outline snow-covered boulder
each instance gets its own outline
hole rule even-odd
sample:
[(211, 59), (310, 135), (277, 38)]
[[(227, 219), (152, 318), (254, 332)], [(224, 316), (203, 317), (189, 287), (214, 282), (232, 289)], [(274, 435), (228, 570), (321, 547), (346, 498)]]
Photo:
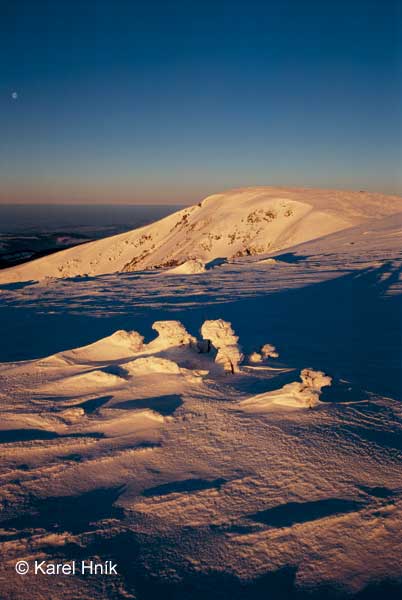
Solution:
[(211, 346), (217, 350), (215, 362), (221, 366), (225, 371), (233, 373), (239, 372), (239, 365), (243, 358), (238, 342), (238, 338), (232, 328), (230, 323), (219, 319), (217, 320), (209, 320), (205, 321), (201, 328), (201, 334), (203, 339)]
[(206, 271), (205, 263), (199, 259), (189, 259), (183, 263), (178, 266), (168, 270), (166, 274), (172, 275), (189, 274), (195, 274), (202, 273)]

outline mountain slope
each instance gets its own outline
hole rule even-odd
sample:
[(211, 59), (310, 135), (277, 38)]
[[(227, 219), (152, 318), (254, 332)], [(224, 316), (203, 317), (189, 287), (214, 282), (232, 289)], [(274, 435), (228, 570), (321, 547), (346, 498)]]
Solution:
[(218, 258), (229, 258), (278, 251), (367, 221), (402, 211), (402, 198), (373, 193), (263, 187), (252, 187), (227, 191), (207, 197), (200, 204), (185, 208), (154, 223), (125, 233), (82, 245), (21, 265), (0, 271), (1, 283), (43, 279), (47, 277), (70, 277), (87, 274), (92, 276), (120, 271), (134, 271), (158, 267), (176, 266), (190, 259), (199, 259), (205, 262)]

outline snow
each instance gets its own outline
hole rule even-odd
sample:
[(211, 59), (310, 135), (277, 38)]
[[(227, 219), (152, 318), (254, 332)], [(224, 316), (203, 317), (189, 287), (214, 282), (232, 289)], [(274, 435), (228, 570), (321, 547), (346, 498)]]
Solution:
[(206, 271), (205, 264), (204, 262), (198, 259), (190, 259), (178, 266), (173, 268), (166, 271), (166, 274), (172, 275), (195, 274), (202, 273)]
[(276, 347), (271, 344), (264, 344), (261, 349), (261, 354), (264, 359), (271, 358), (278, 358), (279, 356), (278, 352), (276, 351)]
[[(249, 226), (254, 235), (263, 210), (289, 202), (312, 204), (310, 214), (297, 204), (294, 224), (277, 238), (278, 249), (259, 255), (229, 256), (228, 262), (193, 277), (183, 273), (168, 277), (165, 268), (72, 279), (57, 278), (30, 284), (0, 285), (0, 322), (4, 340), (0, 348), (1, 538), (0, 587), (4, 598), (76, 598), (80, 600), (128, 597), (188, 597), (189, 589), (198, 597), (260, 597), (272, 592), (272, 598), (319, 596), (322, 590), (335, 597), (369, 593), (371, 586), (393, 580), (399, 593), (402, 580), (402, 410), (400, 402), (400, 347), (402, 214), (394, 214), (400, 200), (375, 194), (255, 188), (212, 196), (191, 212), (187, 220), (219, 214), (202, 232), (251, 215)], [(119, 564), (119, 577), (101, 581), (79, 577), (50, 578), (20, 577), (14, 573), (15, 560), (58, 557), (64, 561), (76, 555), (112, 559)], [(196, 237), (187, 248), (185, 218), (175, 239), (177, 260), (201, 256)], [(349, 227), (313, 239), (310, 224), (325, 212), (330, 228), (340, 219)], [(216, 239), (202, 261), (226, 256)], [(43, 269), (31, 264), (30, 281)], [(167, 261), (176, 259), (163, 241)], [(14, 276), (25, 278), (29, 265)], [(386, 586), (377, 593), (386, 596)]]
[(230, 323), (226, 322), (221, 319), (216, 320), (209, 320), (205, 321), (201, 328), (201, 334), (203, 339), (207, 341), (207, 351), (210, 351), (210, 346), (217, 350), (215, 361), (217, 364), (222, 366), (223, 370), (232, 373), (239, 372), (239, 364), (244, 359), (237, 342), (239, 338), (235, 335)]
[(158, 337), (150, 343), (150, 348), (156, 350), (161, 350), (172, 347), (178, 346), (196, 344), (196, 339), (188, 333), (181, 322), (172, 320), (170, 321), (158, 321), (153, 323), (152, 329), (158, 332)]
[(252, 352), (249, 356), (249, 361), (252, 363), (257, 363), (261, 362), (270, 358), (278, 358), (279, 354), (277, 351), (275, 346), (271, 344), (264, 344), (258, 352)]
[(180, 268), (172, 274), (202, 273), (203, 265), (215, 259), (230, 258), (275, 252), (362, 223), (402, 211), (402, 201), (400, 197), (364, 192), (347, 192), (331, 190), (293, 189), (266, 187), (253, 187), (232, 190), (210, 196), (197, 205), (185, 208), (154, 223), (129, 232), (71, 248), (0, 272), (0, 282), (16, 282), (61, 277), (91, 276), (119, 272), (130, 272), (153, 268)]
[(331, 385), (331, 378), (320, 371), (305, 369), (300, 373), (301, 383), (295, 382), (288, 384), (277, 390), (257, 395), (240, 402), (241, 409), (247, 412), (255, 412), (257, 413), (269, 411), (272, 407), (279, 406), (302, 408), (312, 408), (318, 405), (321, 391), (323, 387)]
[(168, 374), (171, 373), (176, 374), (180, 373), (180, 367), (173, 361), (161, 358), (153, 357), (144, 357), (125, 363), (124, 368), (131, 375), (145, 375), (155, 373), (164, 373)]
[(118, 330), (110, 336), (83, 347), (64, 352), (59, 354), (57, 358), (70, 362), (94, 362), (103, 361), (106, 356), (109, 360), (116, 359), (116, 360), (129, 357), (134, 353), (140, 351), (143, 345), (143, 337), (136, 332), (128, 332), (124, 330)]

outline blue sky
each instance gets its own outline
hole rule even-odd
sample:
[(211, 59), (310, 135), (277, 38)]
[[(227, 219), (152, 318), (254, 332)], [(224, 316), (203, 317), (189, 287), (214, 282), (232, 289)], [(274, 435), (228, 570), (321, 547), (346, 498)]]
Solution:
[(401, 0), (336, 0), (216, 1), (56, 0), (1, 0), (0, 11), (0, 202), (191, 203), (217, 190), (247, 185), (271, 185), (365, 189), (402, 193), (402, 39)]

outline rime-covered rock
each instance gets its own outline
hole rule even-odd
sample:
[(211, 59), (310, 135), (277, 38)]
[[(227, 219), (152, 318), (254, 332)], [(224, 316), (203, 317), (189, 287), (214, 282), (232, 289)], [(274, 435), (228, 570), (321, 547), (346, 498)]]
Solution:
[(263, 358), (261, 354), (258, 352), (252, 352), (249, 356), (249, 362), (254, 363), (258, 363), (262, 362)]
[(204, 340), (209, 341), (211, 345), (217, 350), (217, 354), (214, 361), (221, 366), (225, 371), (233, 373), (239, 372), (239, 365), (243, 358), (238, 342), (238, 338), (232, 328), (230, 323), (220, 319), (216, 320), (209, 320), (205, 321), (201, 328), (201, 334)]
[(196, 338), (189, 334), (181, 322), (173, 320), (168, 320), (164, 321), (157, 321), (153, 323), (152, 328), (159, 333), (158, 337), (149, 344), (148, 343), (148, 348), (153, 349), (163, 349), (176, 346), (186, 345), (195, 346), (197, 342)]
[(322, 387), (329, 386), (332, 382), (332, 378), (326, 375), (321, 371), (315, 371), (311, 369), (302, 369), (300, 376), (302, 382), (307, 388), (321, 392)]
[(310, 408), (312, 408), (318, 404), (322, 388), (331, 385), (333, 379), (320, 371), (315, 371), (311, 369), (303, 369), (300, 374), (301, 383), (290, 384), (288, 385), (300, 386), (295, 390), (299, 395), (301, 400)]
[(260, 352), (262, 356), (264, 359), (271, 358), (278, 358), (279, 356), (275, 346), (270, 344), (266, 344), (261, 347)]
[(278, 352), (276, 351), (276, 347), (270, 344), (265, 344), (260, 348), (258, 352), (253, 352), (249, 355), (248, 359), (250, 363), (259, 363), (268, 358), (278, 358), (279, 356)]

